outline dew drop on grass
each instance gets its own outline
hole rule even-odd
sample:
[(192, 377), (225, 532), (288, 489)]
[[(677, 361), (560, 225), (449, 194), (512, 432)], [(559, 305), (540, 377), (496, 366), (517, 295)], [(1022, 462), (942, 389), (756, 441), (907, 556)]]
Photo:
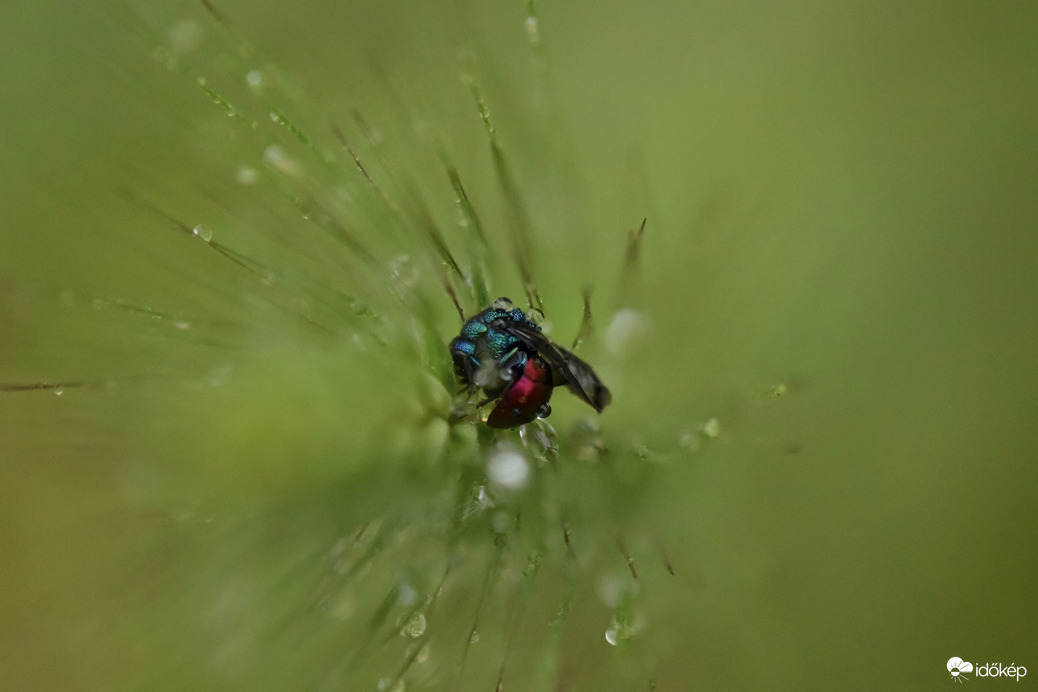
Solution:
[(406, 607), (412, 605), (417, 599), (418, 595), (417, 591), (413, 586), (406, 582), (403, 582), (398, 585), (397, 596), (397, 603), (402, 606)]
[(237, 169), (236, 178), (239, 183), (243, 185), (250, 185), (255, 183), (259, 177), (256, 169), (246, 165), (242, 165)]
[[(288, 157), (280, 146), (276, 145), (270, 145), (264, 151), (263, 157), (266, 164), (277, 171), (287, 175), (296, 175), (299, 169), (295, 161)], [(272, 113), (271, 117), (276, 119), (278, 116)]]
[(198, 48), (201, 43), (202, 33), (201, 28), (198, 23), (192, 20), (184, 20), (173, 25), (167, 32), (167, 40), (172, 51), (177, 54), (182, 55), (192, 52)]
[(637, 347), (641, 340), (650, 328), (650, 322), (647, 316), (640, 311), (629, 309), (622, 309), (615, 314), (606, 329), (605, 334), (605, 343), (611, 354), (615, 356), (623, 356), (631, 354)]
[(195, 226), (192, 230), (193, 234), (201, 239), (206, 242), (210, 242), (212, 238), (212, 231), (203, 225), (200, 224)]
[(541, 461), (546, 461), (557, 456), (559, 450), (556, 432), (552, 426), (542, 419), (538, 418), (529, 424), (521, 426), (519, 430), (520, 439), (525, 449), (532, 452)]
[(507, 490), (520, 490), (528, 484), (531, 473), (530, 463), (522, 454), (512, 448), (498, 448), (489, 455), (486, 467), (488, 479), (492, 485)]
[(525, 27), (530, 41), (535, 42), (539, 41), (539, 25), (537, 17), (533, 16), (528, 16), (525, 21)]
[(710, 438), (717, 438), (720, 434), (721, 430), (720, 421), (716, 418), (711, 418), (703, 425), (703, 433)]
[(391, 279), (400, 289), (410, 289), (414, 287), (419, 278), (419, 273), (417, 268), (408, 254), (401, 254), (392, 258), (389, 262), (388, 267)]
[(624, 582), (621, 578), (614, 574), (609, 574), (601, 577), (596, 584), (596, 591), (598, 596), (602, 603), (608, 607), (612, 608), (616, 606), (624, 592)]
[(427, 622), (423, 613), (417, 612), (410, 618), (401, 630), (401, 635), (412, 639), (420, 637), (425, 633), (427, 626)]
[(209, 373), (207, 378), (207, 382), (210, 387), (217, 388), (222, 387), (228, 383), (231, 373), (233, 367), (229, 364), (223, 364), (212, 369)]
[(395, 683), (389, 678), (381, 678), (377, 683), (377, 690), (380, 692), (404, 692), (406, 688), (402, 679), (397, 679)]
[(510, 512), (502, 509), (494, 512), (491, 518), (491, 526), (495, 533), (503, 535), (508, 533), (513, 527), (514, 517)]
[(493, 508), (495, 504), (493, 500), (487, 492), (485, 486), (480, 485), (476, 491), (475, 500), (476, 506), (480, 509), (485, 510)]
[(614, 621), (612, 625), (605, 631), (605, 639), (611, 645), (615, 646), (630, 639), (634, 634), (634, 628), (628, 623)]
[(253, 69), (248, 72), (245, 77), (247, 84), (252, 88), (257, 91), (262, 88), (264, 81), (264, 75), (262, 71), (258, 69)]
[(691, 432), (687, 432), (680, 437), (678, 443), (679, 447), (689, 452), (697, 452), (701, 446), (701, 442), (699, 436), (696, 434)]

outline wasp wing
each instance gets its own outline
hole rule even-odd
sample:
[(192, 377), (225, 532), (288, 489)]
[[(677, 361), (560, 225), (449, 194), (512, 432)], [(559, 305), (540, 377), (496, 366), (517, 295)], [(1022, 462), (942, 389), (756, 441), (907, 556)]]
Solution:
[(611, 395), (608, 389), (598, 378), (591, 367), (571, 352), (552, 343), (541, 331), (531, 324), (501, 319), (494, 322), (494, 328), (500, 329), (516, 337), (538, 352), (563, 378), (570, 389), (599, 413), (611, 402)]

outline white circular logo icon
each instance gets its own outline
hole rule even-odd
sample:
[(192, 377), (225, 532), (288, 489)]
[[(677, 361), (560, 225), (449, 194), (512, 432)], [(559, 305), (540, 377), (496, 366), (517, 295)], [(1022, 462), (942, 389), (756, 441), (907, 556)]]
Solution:
[(947, 662), (947, 669), (953, 680), (960, 682), (964, 679), (967, 679), (964, 674), (973, 672), (973, 664), (965, 661), (958, 657), (952, 657)]

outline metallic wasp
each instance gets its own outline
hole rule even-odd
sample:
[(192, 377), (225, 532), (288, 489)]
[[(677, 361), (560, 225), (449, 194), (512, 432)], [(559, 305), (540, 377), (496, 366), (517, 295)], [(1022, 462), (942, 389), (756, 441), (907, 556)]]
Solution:
[(550, 415), (549, 402), (553, 388), (564, 385), (600, 413), (610, 403), (611, 395), (589, 365), (570, 352), (552, 343), (521, 309), (514, 307), (508, 298), (499, 298), (494, 304), (468, 320), (449, 347), (456, 373), (472, 394), (481, 389), (485, 397), (478, 406), (498, 401), (487, 417), (487, 425), (494, 428), (516, 427)]

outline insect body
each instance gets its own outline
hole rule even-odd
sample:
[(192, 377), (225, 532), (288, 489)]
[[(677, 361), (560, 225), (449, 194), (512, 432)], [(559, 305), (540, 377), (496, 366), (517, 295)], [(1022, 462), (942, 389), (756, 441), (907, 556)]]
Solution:
[(570, 352), (552, 343), (521, 309), (513, 307), (508, 298), (500, 298), (490, 307), (468, 320), (449, 346), (457, 375), (472, 393), (481, 389), (486, 398), (479, 406), (498, 400), (487, 419), (487, 426), (498, 428), (516, 427), (550, 415), (549, 402), (554, 387), (564, 385), (600, 413), (610, 402), (610, 394), (590, 366)]

